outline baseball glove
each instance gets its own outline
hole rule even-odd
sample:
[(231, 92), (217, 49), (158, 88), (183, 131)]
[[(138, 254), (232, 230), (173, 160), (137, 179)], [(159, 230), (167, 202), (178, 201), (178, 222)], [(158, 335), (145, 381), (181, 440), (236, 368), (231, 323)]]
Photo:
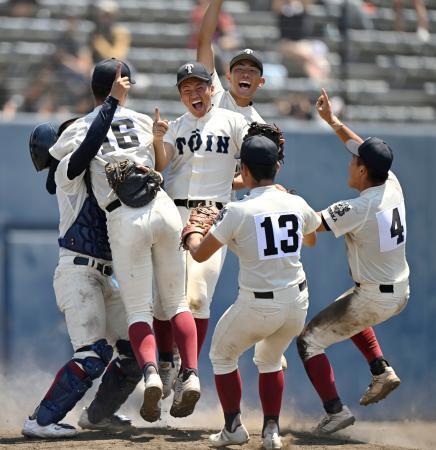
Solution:
[(188, 247), (186, 245), (186, 240), (189, 235), (193, 233), (199, 233), (205, 236), (211, 227), (214, 223), (219, 211), (215, 206), (198, 206), (192, 210), (189, 218), (187, 223), (183, 229), (181, 235), (181, 247), (188, 251)]
[(106, 176), (109, 184), (116, 194), (121, 202), (126, 205), (132, 207), (141, 207), (147, 205), (150, 201), (154, 199), (163, 182), (163, 178), (160, 173), (148, 167), (136, 165), (132, 160), (123, 160), (106, 164), (105, 169)]
[(280, 128), (275, 125), (265, 124), (267, 123), (252, 122), (250, 125), (246, 135), (244, 136), (244, 140), (252, 136), (259, 135), (265, 136), (273, 141), (279, 148), (279, 152), (278, 157), (279, 161), (284, 161), (284, 145), (285, 141), (283, 133)]

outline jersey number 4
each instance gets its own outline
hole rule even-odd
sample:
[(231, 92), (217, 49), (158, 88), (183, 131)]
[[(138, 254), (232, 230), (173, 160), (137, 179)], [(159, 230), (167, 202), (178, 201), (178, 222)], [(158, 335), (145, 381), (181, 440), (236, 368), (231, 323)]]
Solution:
[(272, 213), (268, 214), (263, 214), (255, 216), (256, 229), (258, 248), (258, 252), (260, 260), (286, 257), (299, 254), (300, 250), (302, 237), (299, 219), (296, 214), (282, 213)]
[(392, 208), (376, 213), (378, 223), (379, 233), (380, 251), (383, 252), (391, 251), (402, 245), (406, 242), (406, 237), (407, 233), (405, 215), (405, 210), (404, 202)]
[[(117, 144), (118, 148), (123, 149), (127, 149), (139, 146), (139, 140), (137, 135), (134, 129), (134, 122), (130, 119), (119, 119), (121, 120), (116, 120), (111, 123), (111, 129), (115, 137)], [(116, 151), (117, 149), (110, 142), (107, 135), (102, 146), (102, 153), (104, 154)]]

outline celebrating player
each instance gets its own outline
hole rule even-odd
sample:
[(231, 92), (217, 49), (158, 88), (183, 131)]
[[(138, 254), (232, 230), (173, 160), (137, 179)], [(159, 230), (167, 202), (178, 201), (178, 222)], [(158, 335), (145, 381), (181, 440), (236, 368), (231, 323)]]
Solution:
[(330, 125), (352, 154), (349, 170), (348, 185), (360, 192), (360, 196), (350, 200), (336, 202), (321, 212), (322, 223), (317, 231), (332, 231), (336, 237), (345, 236), (348, 260), (355, 286), (343, 294), (332, 304), (316, 315), (307, 325), (297, 341), (300, 356), (310, 379), (321, 399), (327, 414), (317, 427), (318, 433), (332, 433), (353, 424), (355, 419), (348, 407), (342, 404), (336, 389), (332, 368), (324, 351), (332, 344), (351, 338), (368, 360), (373, 377), (371, 383), (359, 402), (364, 405), (376, 402), (384, 398), (400, 384), (400, 380), (384, 358), (374, 333), (371, 327), (384, 321), (401, 312), (406, 305), (409, 297), (409, 268), (405, 257), (406, 227), (405, 205), (402, 190), (398, 180), (390, 170), (393, 158), (392, 149), (379, 138), (369, 138), (364, 141), (341, 122), (332, 112), (327, 94), (324, 90), (317, 102), (317, 109), (322, 119)]
[(293, 338), (299, 334), (304, 325), (308, 304), (308, 294), (306, 278), (300, 258), (302, 244), (315, 245), (316, 239), (315, 231), (321, 222), (319, 217), (301, 197), (278, 190), (274, 185), (274, 179), (278, 166), (278, 146), (265, 136), (253, 136), (243, 142), (240, 155), (241, 174), (251, 193), (242, 200), (227, 204), (218, 216), (215, 223), (203, 239), (202, 232), (189, 221), (182, 235), (193, 259), (199, 262), (207, 261), (214, 253), (227, 244), (238, 257), (240, 265), (238, 298), (219, 320), (213, 335), (210, 353), (219, 398), (224, 412), (225, 426), (221, 432), (210, 436), (210, 444), (215, 447), (246, 443), (250, 437), (240, 419), (240, 407), (242, 384), (238, 368), (238, 359), (250, 346), (255, 345), (254, 360), (259, 370), (259, 390), (264, 416), (262, 434), (264, 447), (268, 449), (282, 448), (279, 432), (279, 418), (284, 382), (281, 357)]
[[(126, 311), (131, 345), (145, 378), (144, 402), (140, 412), (145, 421), (154, 422), (160, 418), (160, 400), (162, 396), (162, 382), (157, 372), (155, 339), (152, 330), (152, 281), (153, 275), (160, 293), (161, 308), (170, 320), (174, 330), (175, 340), (181, 354), (182, 368), (170, 413), (175, 417), (182, 417), (191, 414), (200, 396), (200, 385), (197, 372), (197, 341), (195, 323), (186, 301), (185, 288), (185, 261), (183, 253), (179, 249), (179, 236), (182, 225), (176, 206), (159, 186), (144, 206), (130, 207), (123, 204), (109, 185), (105, 172), (106, 163), (133, 161), (140, 170), (148, 171), (154, 167), (154, 153), (152, 145), (152, 120), (147, 116), (123, 107), (124, 98), (116, 111), (108, 133), (100, 150), (81, 155), (90, 165), (92, 185), (99, 206), (106, 211), (108, 235), (112, 251), (114, 271), (120, 286), (121, 295)], [(118, 61), (113, 58), (102, 61), (95, 66), (91, 86), (97, 108), (90, 114), (75, 122), (51, 150), (52, 155), (61, 157), (77, 149), (94, 117), (98, 114), (99, 107), (108, 93), (115, 76)], [(122, 74), (130, 79), (130, 68), (122, 62)]]
[[(142, 375), (132, 352), (128, 338), (126, 316), (119, 292), (112, 282), (111, 254), (107, 235), (105, 213), (100, 210), (93, 195), (88, 172), (85, 167), (78, 172), (76, 163), (70, 154), (60, 162), (50, 156), (49, 150), (63, 131), (75, 121), (70, 119), (60, 127), (57, 135), (50, 123), (39, 124), (32, 133), (30, 140), (31, 157), (38, 171), (50, 167), (47, 186), (50, 193), (56, 192), (59, 205), (60, 219), (59, 232), (60, 257), (54, 278), (54, 288), (58, 306), (65, 315), (68, 331), (74, 351), (73, 357), (58, 373), (52, 385), (32, 416), (25, 421), (22, 431), (25, 436), (47, 438), (69, 437), (76, 434), (75, 428), (60, 422), (82, 397), (96, 379), (105, 371), (97, 394), (90, 406), (82, 412), (79, 423), (82, 428), (120, 430), (130, 426), (130, 420), (114, 414), (135, 388)], [(99, 148), (108, 130), (119, 99), (123, 97), (128, 87), (128, 79), (117, 75), (111, 91), (94, 120), (78, 152), (85, 148)], [(111, 362), (113, 350), (107, 341), (116, 345), (119, 356)]]
[[(157, 109), (153, 127), (154, 143), (157, 170), (163, 170), (170, 164), (165, 188), (177, 207), (183, 222), (187, 220), (191, 209), (201, 204), (214, 205), (220, 209), (230, 200), (233, 178), (236, 166), (235, 154), (239, 151), (243, 138), (248, 127), (242, 115), (228, 110), (212, 106), (213, 87), (211, 77), (204, 65), (195, 62), (182, 65), (177, 72), (177, 83), (181, 100), (189, 111), (171, 123), (161, 119)], [(187, 298), (196, 321), (199, 353), (205, 339), (210, 315), (210, 304), (225, 257), (226, 248), (222, 247), (206, 264), (199, 265), (187, 254)], [(171, 363), (172, 351), (172, 343), (171, 330), (165, 320), (165, 316), (156, 305), (154, 326), (161, 360), (168, 356)], [(171, 378), (163, 373), (162, 366), (161, 371), (166, 386), (164, 391), (169, 394), (171, 387)]]
[(211, 0), (203, 18), (198, 38), (197, 61), (203, 64), (212, 76), (212, 82), (214, 87), (213, 100), (213, 104), (218, 107), (241, 113), (246, 119), (248, 123), (257, 122), (263, 123), (264, 121), (253, 106), (253, 98), (258, 88), (262, 87), (265, 83), (265, 79), (263, 76), (263, 65), (260, 59), (252, 49), (246, 49), (240, 52), (231, 59), (229, 66), (229, 71), (226, 75), (230, 85), (230, 90), (224, 90), (215, 68), (213, 45), (213, 38), (217, 28), (218, 20), (222, 5), (224, 0)]

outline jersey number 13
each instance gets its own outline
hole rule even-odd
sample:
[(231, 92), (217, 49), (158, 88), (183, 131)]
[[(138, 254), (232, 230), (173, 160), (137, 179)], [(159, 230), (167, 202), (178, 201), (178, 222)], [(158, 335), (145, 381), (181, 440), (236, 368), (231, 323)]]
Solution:
[(302, 235), (300, 221), (297, 215), (290, 213), (268, 213), (266, 214), (260, 214), (255, 216), (255, 220), (257, 240), (259, 258), (262, 260), (287, 257), (300, 254)]

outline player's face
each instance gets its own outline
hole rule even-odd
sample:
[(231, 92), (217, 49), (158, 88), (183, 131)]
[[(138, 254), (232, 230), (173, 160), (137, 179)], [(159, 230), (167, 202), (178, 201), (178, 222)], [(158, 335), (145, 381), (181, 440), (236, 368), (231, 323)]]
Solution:
[(181, 100), (194, 117), (202, 117), (211, 109), (211, 99), (213, 91), (213, 86), (204, 81), (197, 78), (189, 78), (182, 82), (179, 89)]
[(234, 65), (231, 72), (226, 75), (230, 83), (230, 89), (232, 94), (237, 97), (251, 100), (256, 92), (257, 88), (263, 86), (265, 79), (261, 75), (259, 68), (252, 62), (248, 60), (243, 60)]

